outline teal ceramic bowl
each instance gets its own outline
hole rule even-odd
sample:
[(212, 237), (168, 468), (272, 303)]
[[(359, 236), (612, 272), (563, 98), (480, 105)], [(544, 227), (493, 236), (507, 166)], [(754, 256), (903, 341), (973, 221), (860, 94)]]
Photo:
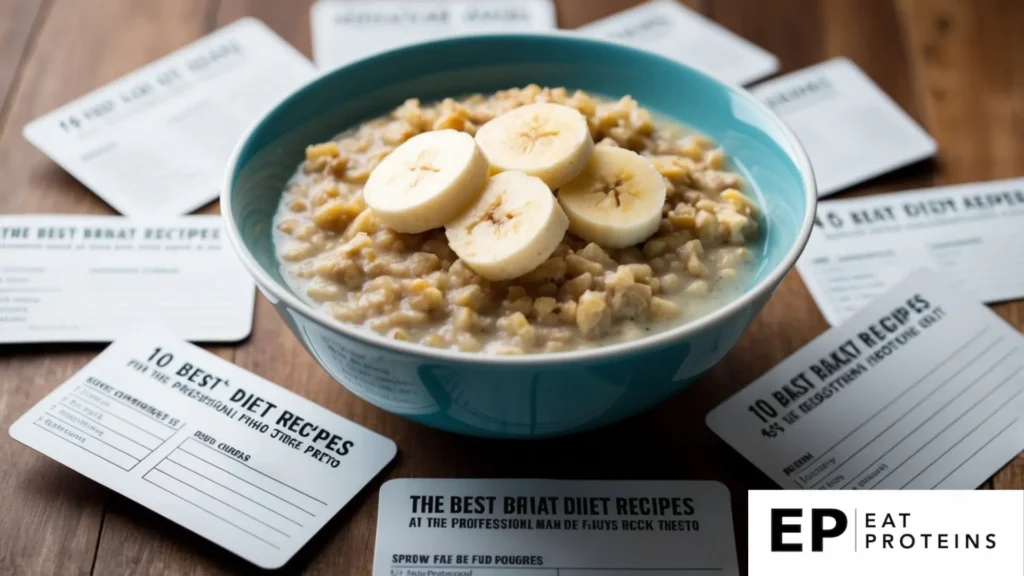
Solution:
[[(776, 116), (744, 90), (725, 84), (680, 63), (650, 53), (562, 33), (534, 35), (482, 35), (434, 41), (384, 53), (326, 73), (288, 96), (256, 122), (239, 144), (228, 166), (221, 202), (227, 234), (260, 289), (311, 354), (342, 385), (367, 402), (426, 425), (458, 433), (482, 436), (528, 438), (561, 435), (590, 429), (634, 415), (681, 391), (724, 356), (757, 314), (795, 262), (810, 235), (817, 196), (810, 165), (796, 138)], [(644, 107), (693, 127), (717, 141), (732, 158), (733, 168), (744, 174), (763, 209), (762, 236), (755, 250), (760, 260), (742, 296), (705, 317), (640, 340), (585, 351), (515, 357), (495, 357), (434, 349), (388, 339), (321, 314), (291, 291), (282, 278), (271, 237), (272, 219), (285, 184), (303, 158), (305, 145), (324, 140), (364, 120), (384, 114), (412, 96), (427, 102), (474, 92), (489, 92), (530, 83), (579, 89), (607, 97), (634, 96)]]

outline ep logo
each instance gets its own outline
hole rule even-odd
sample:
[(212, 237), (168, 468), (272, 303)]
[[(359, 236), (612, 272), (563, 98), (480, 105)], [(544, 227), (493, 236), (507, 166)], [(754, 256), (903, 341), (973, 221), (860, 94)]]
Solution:
[[(805, 521), (804, 509), (799, 508), (771, 508), (771, 552), (804, 552), (804, 544), (801, 537), (786, 536), (788, 534), (802, 534)], [(847, 515), (841, 510), (830, 508), (814, 508), (809, 511), (810, 529), (810, 551), (815, 552), (823, 552), (825, 539), (836, 538), (845, 532), (849, 524)]]

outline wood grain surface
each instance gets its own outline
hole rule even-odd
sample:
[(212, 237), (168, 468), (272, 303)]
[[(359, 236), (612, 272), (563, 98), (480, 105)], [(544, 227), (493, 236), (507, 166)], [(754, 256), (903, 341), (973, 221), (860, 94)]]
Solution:
[[(726, 358), (690, 389), (637, 418), (584, 435), (540, 442), (503, 442), (459, 437), (421, 427), (376, 409), (349, 394), (318, 367), (259, 295), (252, 338), (238, 346), (213, 348), (216, 353), (261, 376), (281, 384), (342, 415), (394, 439), (400, 448), (397, 461), (338, 515), (282, 572), (360, 576), (371, 572), (379, 482), (393, 477), (516, 477), (676, 479), (719, 479), (731, 489), (741, 566), (746, 556), (746, 489), (775, 487), (773, 483), (720, 441), (703, 424), (709, 410), (828, 328), (795, 271)], [(922, 186), (1024, 176), (1024, 35), (1024, 1), (1011, 0), (691, 0), (685, 3), (779, 56), (783, 73), (839, 55), (851, 58), (939, 141), (939, 158), (876, 179), (842, 195), (871, 194)], [(254, 15), (310, 56), (309, 0), (0, 0), (0, 213), (113, 213), (109, 207), (26, 142), (20, 132), (28, 121), (245, 15)], [(208, 574), (255, 573), (255, 568), (218, 547), (0, 434), (0, 574)], [(103, 346), (0, 346), (0, 429), (6, 430), (15, 419), (96, 355)], [(556, 0), (560, 27), (572, 28), (637, 3), (633, 0)], [(1018, 457), (985, 486), (1024, 489), (1024, 457)], [(994, 305), (995, 310), (1018, 329), (1024, 329), (1024, 301)]]

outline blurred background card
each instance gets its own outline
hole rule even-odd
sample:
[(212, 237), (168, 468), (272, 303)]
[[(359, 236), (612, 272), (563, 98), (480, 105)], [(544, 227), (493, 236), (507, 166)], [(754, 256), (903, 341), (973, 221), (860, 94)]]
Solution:
[(154, 215), (178, 215), (190, 212), (217, 198), (227, 160), (244, 131), (269, 106), (315, 74), (313, 64), (259, 20), (246, 17), (25, 125), (23, 136), (120, 213), (129, 216)]
[(904, 166), (932, 157), (937, 152), (937, 143), (856, 65), (846, 58), (836, 58), (808, 68), (782, 76), (754, 86), (751, 91), (777, 113), (795, 133), (809, 157), (817, 184), (819, 197), (831, 194)]
[(553, 29), (557, 26), (555, 8), (551, 0), (470, 0), (456, 1), (434, 0), (321, 0), (311, 7), (311, 17), (313, 53), (317, 66), (326, 69), (337, 67), (376, 53), (419, 42), (467, 33), (498, 32), (516, 32)]
[(743, 85), (775, 73), (779, 67), (778, 59), (774, 55), (692, 10), (672, 0), (653, 0), (578, 28), (577, 32), (597, 38), (621, 42), (635, 47), (647, 49), (678, 60), (727, 82)]

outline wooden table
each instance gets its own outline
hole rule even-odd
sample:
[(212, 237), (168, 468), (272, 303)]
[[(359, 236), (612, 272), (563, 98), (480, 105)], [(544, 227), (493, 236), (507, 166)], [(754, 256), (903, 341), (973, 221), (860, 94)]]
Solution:
[[(334, 382), (306, 353), (263, 298), (258, 296), (253, 336), (241, 345), (211, 348), (216, 354), (397, 441), (400, 452), (395, 464), (354, 500), (286, 567), (286, 571), (339, 575), (370, 574), (379, 482), (396, 477), (527, 477), (637, 479), (719, 479), (731, 488), (738, 548), (743, 566), (746, 554), (746, 490), (775, 485), (709, 432), (703, 420), (709, 410), (828, 328), (796, 272), (792, 274), (725, 360), (688, 390), (645, 414), (618, 425), (576, 437), (539, 442), (500, 442), (458, 437), (419, 426), (365, 404)], [(850, 57), (939, 141), (938, 161), (910, 167), (847, 192), (845, 196), (1024, 175), (1024, 1), (1008, 0), (688, 0), (689, 5), (779, 56), (783, 73), (839, 55)], [(245, 15), (257, 16), (306, 54), (310, 55), (309, 0), (0, 0), (0, 213), (112, 213), (110, 208), (29, 144), (20, 133), (32, 119)], [(254, 567), (159, 516), (0, 434), (0, 574), (190, 574), (256, 572)], [(101, 351), (101, 345), (0, 346), (0, 426), (2, 430)], [(569, 29), (636, 3), (632, 0), (557, 0), (560, 26)], [(984, 486), (1024, 489), (1024, 459), (1021, 455)], [(998, 304), (994, 310), (1019, 329), (1024, 329), (1024, 302)]]

